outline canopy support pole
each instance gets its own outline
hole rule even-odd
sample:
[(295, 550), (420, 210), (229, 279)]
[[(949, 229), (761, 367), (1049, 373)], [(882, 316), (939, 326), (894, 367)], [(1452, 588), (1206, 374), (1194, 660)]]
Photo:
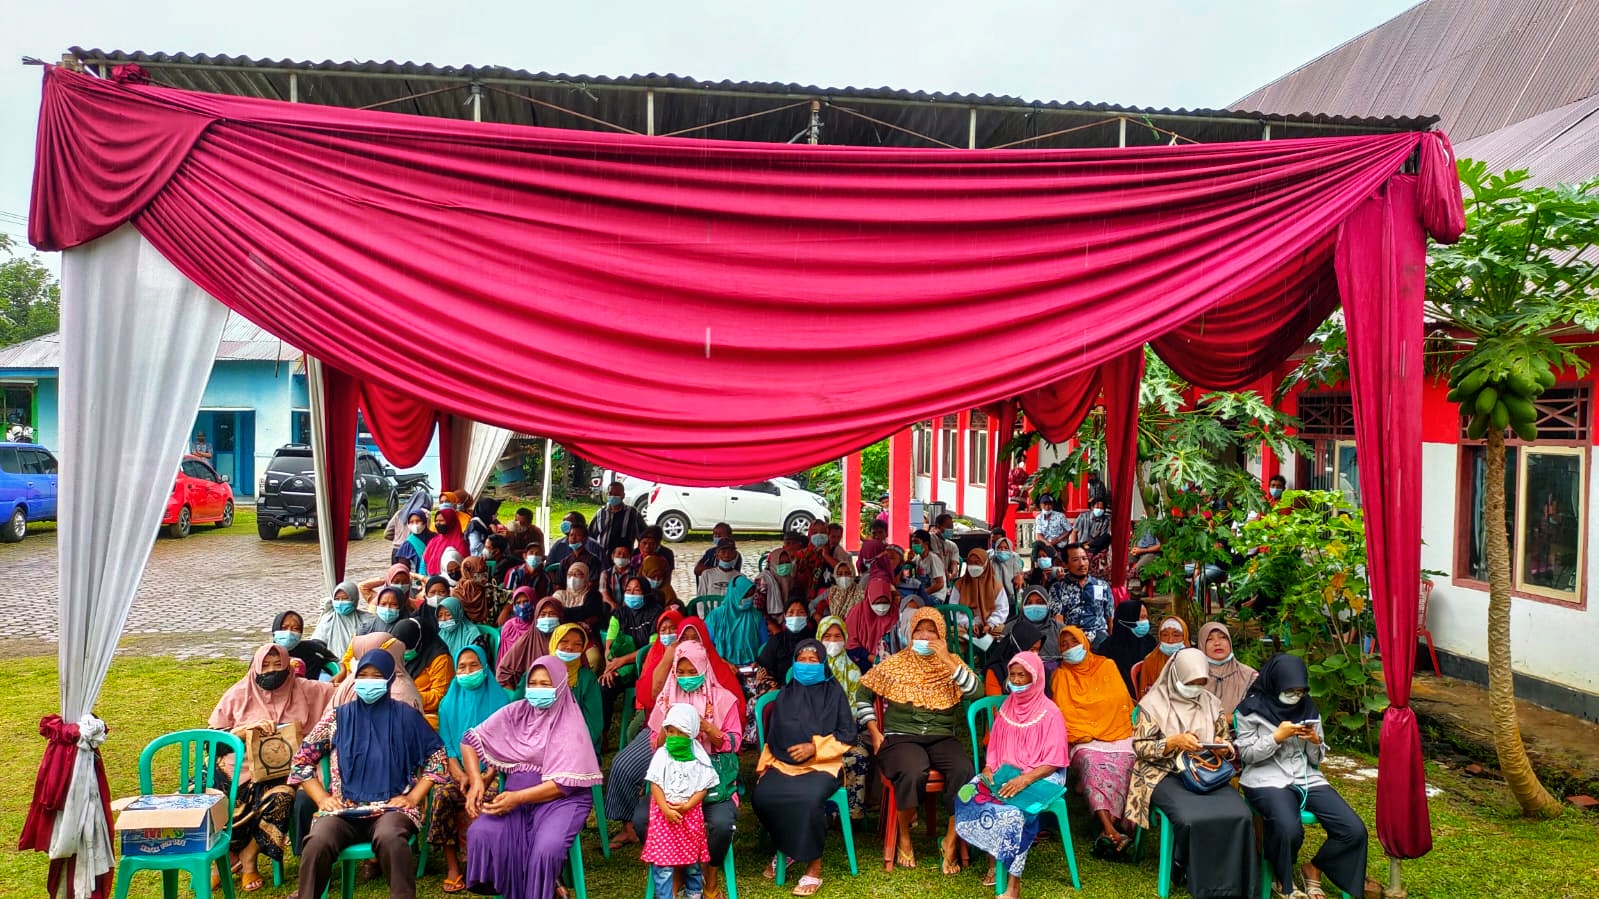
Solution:
[[(548, 540), (552, 525), (551, 517), (552, 470), (553, 440), (547, 437), (544, 442), (543, 471), (541, 502), (539, 517), (540, 525)], [(550, 548), (546, 546), (546, 552)]]
[(863, 459), (860, 451), (845, 456), (841, 461), (841, 506), (838, 512), (838, 521), (844, 529), (843, 546), (850, 551), (859, 550), (860, 540)]
[(655, 93), (653, 89), (648, 89), (645, 95), (646, 127), (646, 135), (655, 136)]
[(1383, 892), (1385, 899), (1407, 899), (1408, 894), (1402, 883), (1401, 860), (1396, 858), (1389, 858), (1389, 883), (1385, 888)]

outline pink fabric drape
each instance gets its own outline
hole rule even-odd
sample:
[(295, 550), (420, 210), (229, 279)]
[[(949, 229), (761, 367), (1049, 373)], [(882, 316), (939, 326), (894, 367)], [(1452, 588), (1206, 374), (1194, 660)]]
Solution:
[(1137, 428), (1141, 380), (1145, 362), (1143, 349), (1138, 347), (1108, 361), (1100, 368), (1104, 390), (1106, 448), (1110, 469), (1107, 473), (1110, 482), (1112, 526), (1110, 583), (1115, 587), (1125, 586), (1131, 531), (1131, 508), (1137, 460)]
[[(385, 389), (417, 394), (416, 369), (430, 371), (425, 398), (442, 411), (555, 438), (589, 460), (675, 483), (724, 483), (764, 477), (840, 457), (933, 411), (970, 408), (1049, 386), (1193, 321), (1237, 324), (1203, 329), (1204, 351), (1225, 358), (1282, 358), (1281, 320), (1311, 318), (1331, 279), (1329, 236), (1363, 198), (1399, 171), (1418, 146), (1444, 141), (1437, 133), (1124, 149), (964, 151), (757, 145), (480, 124), (109, 83), (52, 67), (46, 76), (30, 234), (40, 248), (72, 246), (128, 219), (184, 273), (231, 308), (331, 364)], [(478, 360), (491, 357), (510, 335), (529, 348), (518, 378), (484, 381)], [(450, 333), (451, 343), (393, 353), (387, 334)], [(930, 308), (969, 327), (902, 333)], [(583, 391), (562, 390), (572, 359), (586, 363)], [(983, 359), (978, 373), (946, 364), (951, 357)], [(794, 390), (825, 369), (827, 390)], [(715, 385), (715, 415), (707, 415), (707, 385)], [(903, 372), (917, 371), (915, 390), (904, 390)], [(1269, 298), (1273, 315), (1253, 315)]]
[(331, 520), (318, 522), (318, 526), (327, 528), (334, 552), (333, 561), (335, 583), (343, 581), (345, 574), (355, 473), (356, 415), (361, 393), (358, 379), (324, 362), (322, 366), (325, 394), (323, 414), (327, 446), (326, 470), (317, 489), (327, 491)]
[(429, 402), (365, 381), (358, 382), (359, 405), (369, 429), (386, 460), (402, 469), (420, 464), (433, 437), (435, 421), (440, 417), (437, 411)]
[(1015, 426), (1019, 405), (1016, 400), (1007, 400), (993, 405), (985, 410), (996, 429), (991, 453), (987, 495), (988, 499), (988, 521), (992, 529), (1002, 528), (1011, 507), (1009, 492), (1011, 461), (1004, 448), (1016, 434)]

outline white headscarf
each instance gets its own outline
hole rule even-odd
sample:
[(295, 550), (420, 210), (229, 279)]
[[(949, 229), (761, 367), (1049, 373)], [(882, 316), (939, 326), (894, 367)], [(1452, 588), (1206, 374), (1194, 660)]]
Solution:
[(1151, 716), (1162, 734), (1169, 737), (1179, 733), (1193, 733), (1202, 743), (1216, 740), (1215, 724), (1221, 713), (1220, 699), (1203, 688), (1197, 697), (1189, 699), (1176, 689), (1178, 685), (1200, 678), (1208, 678), (1210, 674), (1207, 658), (1202, 651), (1189, 647), (1178, 652), (1163, 669), (1159, 678), (1139, 703), (1141, 714)]
[(360, 593), (356, 584), (350, 580), (339, 584), (335, 591), (335, 595), (342, 592), (355, 606), (350, 613), (341, 615), (334, 611), (332, 596), (322, 602), (322, 613), (310, 638), (323, 642), (332, 654), (341, 658), (363, 626), (375, 616), (359, 610)]
[(662, 726), (673, 726), (689, 736), (694, 758), (688, 762), (680, 762), (670, 757), (664, 747), (656, 752), (646, 776), (648, 782), (659, 785), (669, 801), (678, 802), (702, 790), (716, 786), (719, 780), (708, 753), (697, 738), (700, 727), (700, 717), (694, 706), (687, 703), (675, 703), (667, 710)]

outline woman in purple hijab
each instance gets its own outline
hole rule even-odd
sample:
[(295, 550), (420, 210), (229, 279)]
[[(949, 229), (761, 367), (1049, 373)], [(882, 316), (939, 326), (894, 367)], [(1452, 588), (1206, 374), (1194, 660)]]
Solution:
[[(465, 800), (471, 820), (467, 835), (466, 887), (476, 893), (496, 894), (507, 899), (548, 899), (553, 896), (570, 847), (593, 809), (590, 788), (603, 782), (601, 771), (583, 715), (569, 688), (566, 664), (551, 654), (536, 660), (529, 672), (524, 699), (503, 707), (480, 725), (466, 731), (462, 744), (463, 766), (472, 780)], [(500, 774), (505, 774), (504, 790), (485, 803), (485, 778)], [(493, 770), (480, 774), (480, 762)]]

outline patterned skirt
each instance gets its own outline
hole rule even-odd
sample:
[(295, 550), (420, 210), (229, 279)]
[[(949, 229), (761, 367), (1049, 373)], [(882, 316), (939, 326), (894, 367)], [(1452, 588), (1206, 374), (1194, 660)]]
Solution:
[[(967, 843), (990, 855), (1003, 864), (1010, 874), (1021, 877), (1025, 871), (1028, 852), (1036, 838), (1039, 827), (1038, 816), (1025, 814), (1019, 807), (991, 801), (979, 801), (978, 793), (970, 801), (957, 797), (954, 808), (956, 834)], [(1064, 783), (1064, 772), (1058, 771), (1047, 779), (1056, 783)], [(981, 782), (979, 778), (972, 780), (973, 785)]]
[(1072, 750), (1070, 768), (1078, 775), (1078, 790), (1085, 798), (1092, 812), (1104, 811), (1118, 818), (1122, 817), (1136, 756), (1132, 751), (1110, 751), (1098, 747), (1108, 744), (1096, 744), (1092, 747), (1084, 746)]
[[(294, 796), (294, 788), (288, 786), (286, 777), (263, 782), (253, 782), (239, 786), (237, 803), (234, 810), (232, 836), (229, 849), (236, 852), (240, 851), (251, 842), (255, 842), (261, 854), (274, 861), (282, 862), (287, 847)], [(229, 787), (225, 781), (217, 784), (219, 790), (226, 791)]]
[[(426, 839), (431, 846), (459, 845), (464, 839), (469, 821), (465, 813), (465, 794), (453, 779), (444, 784), (434, 783), (431, 788), (433, 806), (431, 824)], [(492, 770), (485, 777), (484, 802), (492, 799), (499, 791), (499, 779)]]

